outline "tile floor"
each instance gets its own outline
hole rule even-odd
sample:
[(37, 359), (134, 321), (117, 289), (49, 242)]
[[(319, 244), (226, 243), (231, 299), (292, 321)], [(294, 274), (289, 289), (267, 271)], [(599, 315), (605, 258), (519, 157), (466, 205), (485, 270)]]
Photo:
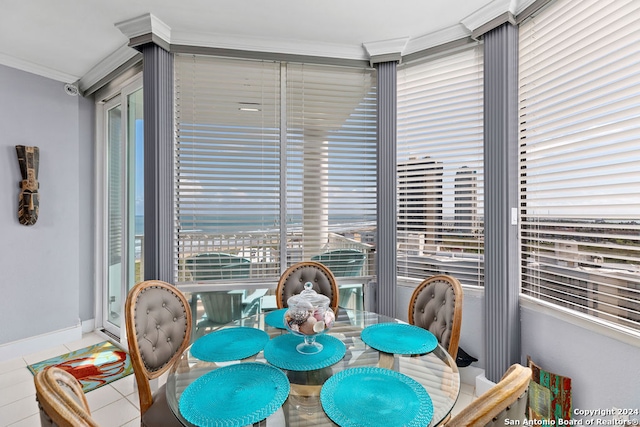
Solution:
[[(106, 340), (101, 336), (94, 333), (88, 333), (80, 340), (55, 347), (48, 350), (6, 361), (0, 363), (0, 427), (40, 427), (39, 411), (35, 399), (35, 389), (31, 372), (27, 369), (27, 365), (76, 350)], [(100, 426), (106, 427), (140, 426), (139, 401), (132, 374), (124, 378), (87, 393), (87, 399), (93, 416)], [(458, 401), (453, 411), (454, 414), (473, 400), (474, 391), (473, 386), (463, 384)], [(160, 386), (164, 378), (160, 378)]]

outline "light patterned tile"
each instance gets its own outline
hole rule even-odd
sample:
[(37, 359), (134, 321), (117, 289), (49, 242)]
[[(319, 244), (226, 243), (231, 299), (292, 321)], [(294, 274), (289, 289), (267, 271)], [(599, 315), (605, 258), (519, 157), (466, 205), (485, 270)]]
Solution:
[(39, 414), (35, 414), (10, 425), (10, 427), (41, 427), (41, 421), (40, 416)]
[(135, 376), (132, 374), (113, 382), (110, 385), (114, 388), (121, 394), (124, 396), (128, 396), (134, 393), (137, 389), (135, 381)]
[(122, 425), (121, 427), (139, 427), (140, 425), (140, 417), (137, 417), (132, 420)]
[(20, 358), (16, 358), (1, 362), (0, 363), (0, 374), (2, 374), (22, 368), (26, 368), (27, 364), (22, 357), (18, 357)]
[(9, 387), (5, 387), (0, 390), (0, 407), (7, 405), (29, 396), (35, 396), (35, 386), (32, 378), (27, 381), (20, 382)]
[(472, 385), (463, 383), (461, 386), (460, 393), (468, 394), (473, 396), (475, 392), (475, 387)]
[(66, 352), (74, 351), (96, 344), (103, 342), (108, 340), (106, 338), (102, 337), (95, 333), (89, 333), (85, 335), (79, 340), (65, 344), (65, 347), (69, 350)]
[(452, 416), (454, 416), (457, 414), (474, 400), (474, 395), (472, 394), (461, 392), (455, 405), (451, 412)]
[(11, 371), (10, 371), (0, 375), (0, 390), (7, 388), (11, 388), (17, 384), (30, 381), (33, 382), (33, 374), (26, 367)]
[(39, 413), (39, 410), (34, 396), (29, 396), (7, 405), (0, 407), (0, 427), (5, 427)]
[(86, 393), (86, 396), (89, 407), (92, 412), (98, 409), (102, 408), (111, 404), (123, 398), (123, 397), (119, 392), (109, 385), (106, 385)]
[(92, 416), (101, 427), (118, 427), (130, 422), (140, 416), (139, 410), (130, 403), (125, 397), (97, 410), (92, 410)]
[(131, 402), (138, 410), (140, 407), (140, 405), (139, 394), (137, 391), (132, 394), (126, 397), (129, 402)]
[(68, 348), (63, 345), (58, 346), (41, 351), (24, 356), (24, 360), (28, 365), (40, 362), (53, 357), (59, 356), (65, 354), (69, 352)]

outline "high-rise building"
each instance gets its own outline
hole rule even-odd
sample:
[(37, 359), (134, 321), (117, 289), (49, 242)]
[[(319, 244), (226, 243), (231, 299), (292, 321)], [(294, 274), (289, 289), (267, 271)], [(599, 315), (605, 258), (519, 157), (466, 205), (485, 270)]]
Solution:
[(423, 158), (411, 158), (405, 163), (398, 164), (398, 197), (399, 203), (398, 230), (410, 234), (423, 236), (419, 244), (427, 246), (439, 244), (442, 240), (443, 222), (443, 164), (428, 157)]
[(476, 171), (464, 166), (456, 174), (454, 186), (454, 200), (455, 216), (454, 227), (457, 232), (472, 235), (478, 232), (477, 195), (477, 178)]

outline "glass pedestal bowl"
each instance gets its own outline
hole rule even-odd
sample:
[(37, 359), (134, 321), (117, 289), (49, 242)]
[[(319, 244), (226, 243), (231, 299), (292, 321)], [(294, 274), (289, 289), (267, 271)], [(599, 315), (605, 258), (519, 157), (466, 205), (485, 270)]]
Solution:
[(332, 309), (329, 307), (330, 299), (324, 295), (318, 293), (312, 289), (313, 287), (311, 282), (305, 283), (304, 289), (300, 294), (290, 297), (287, 301), (288, 309), (284, 315), (284, 322), (285, 326), (292, 334), (303, 337), (304, 341), (296, 346), (298, 352), (304, 354), (314, 354), (320, 352), (323, 348), (322, 344), (316, 341), (317, 336), (326, 332), (333, 326), (335, 319), (335, 315)]

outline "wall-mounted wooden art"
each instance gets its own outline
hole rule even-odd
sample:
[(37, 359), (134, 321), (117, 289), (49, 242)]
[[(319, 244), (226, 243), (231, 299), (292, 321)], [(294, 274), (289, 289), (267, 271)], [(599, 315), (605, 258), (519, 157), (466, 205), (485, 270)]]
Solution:
[(38, 179), (39, 157), (39, 148), (34, 146), (27, 146), (17, 145), (16, 150), (20, 169), (22, 177), (20, 184), (21, 191), (19, 196), (18, 217), (20, 224), (27, 225), (34, 225), (38, 219), (39, 207), (39, 195), (38, 191), (39, 187)]

